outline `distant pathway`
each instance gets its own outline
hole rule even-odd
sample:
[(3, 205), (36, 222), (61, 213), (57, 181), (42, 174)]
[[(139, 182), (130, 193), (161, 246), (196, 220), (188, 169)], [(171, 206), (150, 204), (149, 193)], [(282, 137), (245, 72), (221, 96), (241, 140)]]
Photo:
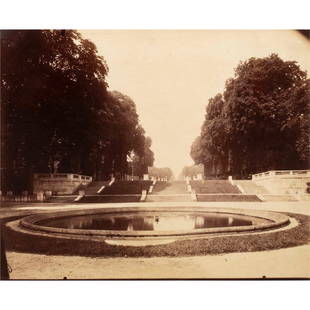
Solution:
[(187, 191), (186, 186), (186, 182), (184, 181), (176, 181), (169, 183), (167, 187), (165, 187), (162, 191), (154, 193), (155, 194), (149, 194), (146, 201), (149, 202), (188, 202), (192, 201), (191, 198), (190, 193)]

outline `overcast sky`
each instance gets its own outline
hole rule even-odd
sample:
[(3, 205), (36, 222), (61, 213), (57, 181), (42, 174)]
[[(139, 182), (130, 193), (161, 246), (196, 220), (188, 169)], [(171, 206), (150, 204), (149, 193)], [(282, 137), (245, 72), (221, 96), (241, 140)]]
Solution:
[(209, 98), (223, 91), (225, 82), (228, 78), (233, 76), (233, 70), (241, 60), (245, 60), (251, 57), (264, 57), (276, 52), (283, 60), (296, 60), (300, 65), (302, 69), (310, 70), (310, 42), (296, 31), (282, 30), (263, 31), (245, 30), (238, 31), (230, 30), (192, 30), (186, 31), (172, 30), (85, 30), (80, 31), (83, 37), (89, 39), (96, 44), (99, 54), (105, 58), (109, 67), (108, 80), (109, 90), (117, 90), (131, 97), (136, 104), (141, 123), (153, 142), (152, 149), (155, 154), (155, 166), (160, 167), (169, 167), (173, 169), (175, 176), (179, 174), (184, 165), (194, 164), (189, 155), (191, 145), (196, 136), (200, 135), (200, 129), (204, 119), (205, 108)]

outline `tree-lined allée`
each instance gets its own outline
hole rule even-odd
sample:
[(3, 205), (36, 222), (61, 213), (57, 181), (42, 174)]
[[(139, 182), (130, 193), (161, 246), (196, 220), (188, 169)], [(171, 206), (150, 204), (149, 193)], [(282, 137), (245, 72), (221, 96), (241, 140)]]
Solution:
[(109, 91), (106, 79), (108, 72), (108, 66), (104, 59), (98, 55), (96, 47), (93, 43), (82, 38), (77, 31), (43, 30), (1, 31), (1, 146), (2, 150), (1, 167), (2, 189), (16, 191), (29, 189), (33, 172), (53, 172), (77, 173), (91, 175), (97, 180), (108, 179), (112, 173), (120, 178), (128, 172), (127, 155), (134, 153), (137, 171), (141, 175), (147, 172), (147, 166), (153, 166), (154, 156), (150, 149), (151, 140), (145, 136), (144, 130), (140, 125), (135, 103), (127, 96), (115, 91)]
[(265, 58), (252, 58), (239, 64), (235, 71), (235, 77), (227, 80), (223, 94), (218, 94), (209, 100), (206, 110), (205, 120), (202, 126), (200, 136), (196, 138), (191, 147), (191, 155), (196, 164), (204, 164), (205, 175), (211, 177), (226, 177), (230, 175), (240, 178), (245, 178), (252, 174), (269, 170), (294, 169), (309, 169), (310, 109), (310, 81), (307, 77), (307, 73), (301, 70), (295, 61), (284, 61), (275, 54)]

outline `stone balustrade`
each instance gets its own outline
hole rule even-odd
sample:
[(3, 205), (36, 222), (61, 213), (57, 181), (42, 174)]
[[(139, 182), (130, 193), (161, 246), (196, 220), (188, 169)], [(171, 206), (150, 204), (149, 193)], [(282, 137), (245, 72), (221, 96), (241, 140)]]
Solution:
[(275, 170), (273, 171), (269, 171), (257, 174), (252, 175), (252, 180), (254, 180), (268, 178), (280, 177), (281, 178), (286, 176), (289, 177), (310, 177), (310, 170)]
[(310, 180), (310, 170), (274, 170), (252, 175), (252, 181), (258, 185), (265, 187), (270, 193), (275, 194), (306, 194), (307, 184)]
[(38, 174), (34, 174), (34, 179), (53, 179), (62, 180), (60, 179), (67, 180), (76, 180), (87, 181), (91, 182), (92, 181), (92, 177), (83, 175), (76, 174), (58, 173), (53, 174), (45, 173), (36, 173)]
[(55, 194), (72, 194), (79, 186), (83, 185), (87, 185), (92, 182), (92, 177), (83, 175), (67, 173), (57, 173), (53, 174), (45, 173), (38, 173), (34, 174), (33, 183), (34, 192), (41, 192), (51, 191)]

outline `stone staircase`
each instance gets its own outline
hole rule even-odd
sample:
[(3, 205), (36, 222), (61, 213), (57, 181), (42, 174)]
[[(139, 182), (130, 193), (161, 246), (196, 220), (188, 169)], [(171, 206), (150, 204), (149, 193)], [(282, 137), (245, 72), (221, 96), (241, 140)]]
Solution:
[(257, 184), (250, 180), (233, 180), (234, 184), (238, 185), (244, 192), (245, 194), (254, 195), (258, 195), (258, 196), (262, 201), (273, 202), (280, 201), (289, 202), (298, 201), (298, 200), (294, 195), (286, 194), (273, 194), (268, 191), (264, 186), (260, 185)]
[(228, 194), (241, 194), (241, 192), (238, 188), (238, 187), (233, 185), (227, 180), (206, 180), (204, 181), (192, 181), (190, 182), (191, 186), (196, 192), (198, 194), (221, 194), (219, 193)]
[[(110, 186), (108, 186), (108, 182), (98, 182), (91, 187), (85, 190), (85, 196), (78, 201), (81, 203), (109, 203), (132, 202), (139, 202), (141, 198), (143, 190), (148, 190), (153, 181), (145, 181), (141, 180), (139, 181), (116, 181)], [(98, 190), (105, 184), (105, 188), (98, 194)]]
[(158, 193), (162, 191), (168, 186), (169, 186), (170, 183), (166, 181), (158, 181), (155, 183), (155, 187), (154, 185), (152, 193)]
[(155, 191), (148, 195), (146, 199), (147, 202), (190, 202), (192, 201), (190, 193), (187, 190), (187, 185), (185, 181), (176, 181), (169, 183), (165, 184), (166, 186), (161, 185), (157, 187), (157, 191), (156, 188), (156, 183), (154, 189)]
[(85, 195), (97, 195), (99, 190), (104, 186), (108, 186), (109, 182), (110, 181), (94, 181), (89, 185), (85, 187), (80, 189), (85, 191)]
[(239, 189), (237, 185), (233, 185), (227, 180), (205, 180), (203, 181), (191, 181), (190, 183), (192, 187), (196, 193), (197, 201), (212, 202), (210, 201), (219, 202), (258, 202), (262, 201), (256, 194), (254, 190), (250, 193), (244, 192)]
[(233, 180), (234, 184), (239, 185), (243, 190), (245, 194), (255, 194), (253, 195), (260, 194), (269, 194), (269, 191), (265, 188), (262, 186), (255, 184), (253, 181), (249, 180)]

